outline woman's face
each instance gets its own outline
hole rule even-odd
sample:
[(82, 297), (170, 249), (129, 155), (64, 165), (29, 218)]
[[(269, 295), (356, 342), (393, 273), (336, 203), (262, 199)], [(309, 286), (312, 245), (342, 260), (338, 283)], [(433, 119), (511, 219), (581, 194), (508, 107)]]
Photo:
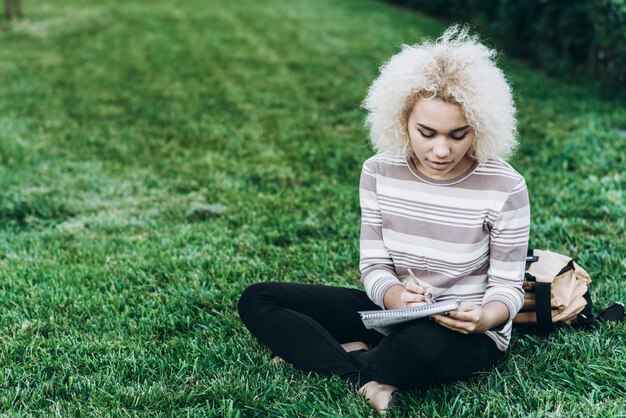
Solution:
[(437, 98), (417, 100), (408, 118), (408, 131), (412, 148), (417, 158), (414, 162), (418, 170), (427, 177), (438, 180), (446, 180), (451, 179), (463, 173), (470, 168), (474, 161), (468, 154), (475, 137), (474, 129), (470, 127), (464, 115), (460, 105), (447, 103)]

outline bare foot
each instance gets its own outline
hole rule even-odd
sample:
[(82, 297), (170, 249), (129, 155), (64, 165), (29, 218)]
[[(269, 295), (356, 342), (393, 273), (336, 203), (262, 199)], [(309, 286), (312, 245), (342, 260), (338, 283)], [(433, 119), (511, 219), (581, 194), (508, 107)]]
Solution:
[(272, 360), (272, 365), (276, 367), (280, 366), (281, 365), (286, 363), (285, 360), (278, 356), (274, 356)]
[(365, 397), (368, 402), (382, 414), (384, 415), (389, 408), (394, 393), (398, 391), (398, 388), (394, 386), (379, 383), (375, 381), (370, 381), (364, 385), (358, 390), (358, 394)]
[(367, 350), (369, 349), (368, 345), (360, 341), (353, 341), (355, 342), (350, 342), (342, 344), (341, 345), (346, 352), (348, 352), (360, 350), (364, 349)]

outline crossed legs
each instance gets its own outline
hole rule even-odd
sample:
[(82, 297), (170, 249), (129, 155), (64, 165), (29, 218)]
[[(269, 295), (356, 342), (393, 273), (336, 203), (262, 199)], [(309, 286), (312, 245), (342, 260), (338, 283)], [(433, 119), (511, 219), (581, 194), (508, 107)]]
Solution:
[[(434, 383), (467, 378), (474, 372), (491, 368), (501, 358), (501, 353), (490, 339), (483, 334), (464, 335), (447, 329), (427, 319), (411, 321), (387, 337), (373, 330), (368, 330), (363, 326), (357, 311), (381, 309), (366, 296), (365, 292), (355, 289), (316, 285), (271, 282), (254, 284), (243, 292), (238, 305), (240, 316), (246, 327), (276, 355), (284, 359), (299, 369), (324, 375), (337, 375), (363, 388), (367, 385), (372, 388), (379, 384), (406, 389), (429, 386)], [(368, 351), (364, 350), (346, 351), (342, 344), (360, 340), (373, 348)]]

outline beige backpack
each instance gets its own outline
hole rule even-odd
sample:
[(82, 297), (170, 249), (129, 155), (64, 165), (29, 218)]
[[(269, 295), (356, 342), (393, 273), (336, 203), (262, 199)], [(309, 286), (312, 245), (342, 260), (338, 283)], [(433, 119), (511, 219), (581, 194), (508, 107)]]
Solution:
[(551, 251), (531, 249), (528, 253), (525, 280), (523, 285), (525, 292), (524, 305), (512, 322), (517, 325), (535, 328), (538, 332), (545, 332), (553, 330), (555, 325), (569, 324), (568, 325), (584, 324), (586, 319), (593, 320), (592, 309), (592, 303), (588, 289), (591, 279), (587, 272), (569, 257)]

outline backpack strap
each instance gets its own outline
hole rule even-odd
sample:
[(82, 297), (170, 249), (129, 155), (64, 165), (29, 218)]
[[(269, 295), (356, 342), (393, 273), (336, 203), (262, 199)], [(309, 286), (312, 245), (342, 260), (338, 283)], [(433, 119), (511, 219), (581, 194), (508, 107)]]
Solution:
[[(536, 328), (538, 332), (543, 333), (549, 332), (554, 329), (554, 325), (552, 321), (551, 302), (551, 282), (541, 282), (537, 281), (536, 277), (526, 271), (525, 276), (525, 279), (529, 281), (535, 282), (534, 290), (535, 294), (535, 304), (536, 322), (537, 324)], [(534, 249), (530, 248), (527, 251), (526, 266), (526, 270), (530, 267), (532, 263), (537, 262), (539, 258), (535, 253)]]
[[(587, 308), (578, 315), (578, 319), (572, 324), (575, 329), (580, 329), (587, 330), (595, 328), (599, 323), (606, 322), (620, 322), (624, 321), (624, 305), (619, 302), (615, 302), (613, 305), (605, 309), (595, 316), (592, 314), (590, 308), (587, 312)], [(589, 306), (592, 304), (588, 292), (584, 296), (589, 302)]]
[(624, 321), (625, 313), (625, 309), (623, 303), (617, 302), (608, 308), (607, 308), (597, 315), (595, 319), (605, 322), (620, 322)]
[(526, 269), (527, 271), (531, 264), (538, 261), (539, 257), (534, 255), (534, 249), (528, 247), (526, 260), (525, 271)]
[(535, 287), (535, 294), (537, 325), (537, 331), (541, 333), (552, 331), (554, 327), (552, 322), (551, 303), (551, 283), (540, 282), (536, 282)]

